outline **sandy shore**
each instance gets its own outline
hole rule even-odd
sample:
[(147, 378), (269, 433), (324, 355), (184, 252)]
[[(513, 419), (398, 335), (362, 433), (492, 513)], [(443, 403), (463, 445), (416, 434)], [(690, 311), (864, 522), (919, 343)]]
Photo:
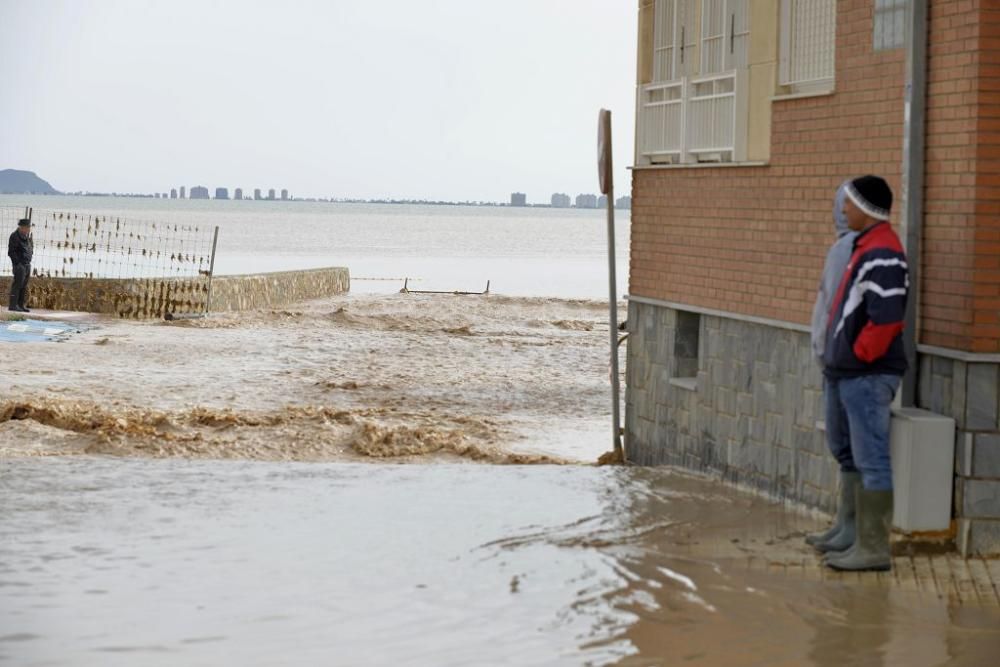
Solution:
[(400, 295), (347, 295), (290, 309), (216, 315), (206, 319), (171, 322), (133, 322), (89, 317), (79, 322), (85, 329), (65, 342), (6, 344), (0, 367), (6, 385), (0, 398), (0, 456), (94, 453), (137, 456), (282, 460), (431, 460), (459, 458), (502, 463), (592, 461), (609, 447), (605, 306), (599, 302), (520, 298)]

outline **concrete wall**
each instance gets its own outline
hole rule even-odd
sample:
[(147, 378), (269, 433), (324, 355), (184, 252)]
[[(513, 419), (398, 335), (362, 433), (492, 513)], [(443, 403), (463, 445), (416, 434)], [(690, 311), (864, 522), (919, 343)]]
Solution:
[[(29, 307), (110, 314), (132, 319), (155, 318), (163, 317), (166, 313), (187, 314), (204, 312), (208, 293), (207, 279), (190, 280), (172, 279), (77, 279), (33, 278), (29, 286)], [(335, 267), (322, 269), (233, 276), (217, 276), (212, 280), (211, 311), (227, 311), (282, 306), (311, 299), (321, 298), (349, 291), (350, 279), (348, 268)], [(12, 278), (0, 276), (0, 295), (5, 306)]]
[(331, 296), (350, 291), (350, 276), (348, 268), (335, 267), (321, 269), (232, 276), (216, 276), (212, 282), (211, 311), (229, 311), (282, 306), (303, 301)]
[[(829, 511), (835, 509), (839, 468), (828, 453), (821, 424), (824, 418), (821, 370), (812, 359), (808, 333), (795, 325), (762, 321), (750, 321), (722, 314), (699, 314), (696, 371), (692, 372), (687, 357), (691, 335), (680, 325), (691, 311), (640, 300), (630, 299), (626, 403), (626, 456), (638, 464), (670, 464), (719, 474), (727, 479)], [(957, 545), (964, 554), (1000, 555), (1000, 360), (970, 355), (971, 361), (952, 359), (924, 348), (920, 355), (919, 407), (954, 418), (957, 426), (953, 513), (957, 524)]]
[[(36, 308), (109, 314), (131, 319), (158, 318), (168, 312), (179, 314), (199, 313), (204, 311), (204, 302), (207, 295), (207, 280), (151, 279), (102, 279), (33, 277), (29, 284), (28, 307)], [(10, 288), (11, 277), (0, 277), (0, 305), (6, 307)]]

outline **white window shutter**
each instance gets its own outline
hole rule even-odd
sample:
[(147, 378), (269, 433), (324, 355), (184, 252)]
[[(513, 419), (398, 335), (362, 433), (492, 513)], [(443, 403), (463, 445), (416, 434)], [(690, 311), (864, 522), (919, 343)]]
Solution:
[(783, 0), (781, 8), (781, 32), (780, 81), (782, 85), (799, 86), (820, 85), (833, 80), (835, 68), (836, 12), (836, 0)]
[(677, 43), (679, 47), (679, 56), (674, 78), (698, 76), (697, 64), (697, 49), (699, 41), (698, 8), (698, 0), (677, 0)]
[(779, 81), (783, 84), (791, 80), (791, 52), (792, 40), (791, 36), (792, 0), (781, 0), (780, 8), (779, 27)]
[(654, 8), (654, 47), (653, 80), (659, 82), (671, 81), (676, 78), (677, 42), (678, 33), (676, 20), (677, 0), (656, 0)]
[(728, 71), (748, 67), (748, 57), (750, 26), (749, 21), (749, 0), (726, 0), (725, 22), (726, 41), (724, 45), (724, 70)]
[(725, 53), (727, 45), (727, 23), (726, 10), (727, 0), (702, 0), (701, 29), (701, 61), (700, 74), (705, 75), (723, 72), (725, 64)]

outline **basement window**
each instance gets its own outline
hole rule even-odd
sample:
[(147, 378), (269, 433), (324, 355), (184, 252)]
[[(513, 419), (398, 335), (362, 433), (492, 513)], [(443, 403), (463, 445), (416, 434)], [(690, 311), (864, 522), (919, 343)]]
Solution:
[(675, 332), (674, 347), (675, 369), (674, 378), (692, 380), (696, 379), (699, 367), (700, 314), (686, 311), (677, 311), (677, 320)]

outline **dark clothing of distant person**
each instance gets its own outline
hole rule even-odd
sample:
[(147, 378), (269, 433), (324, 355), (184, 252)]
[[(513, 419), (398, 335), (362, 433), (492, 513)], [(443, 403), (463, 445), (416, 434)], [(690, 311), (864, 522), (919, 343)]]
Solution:
[(33, 253), (33, 241), (30, 235), (23, 235), (19, 228), (13, 232), (9, 238), (8, 249), (8, 255), (13, 265), (13, 274), (9, 302), (9, 310), (16, 312), (27, 312), (26, 304), (31, 270), (31, 264)]

